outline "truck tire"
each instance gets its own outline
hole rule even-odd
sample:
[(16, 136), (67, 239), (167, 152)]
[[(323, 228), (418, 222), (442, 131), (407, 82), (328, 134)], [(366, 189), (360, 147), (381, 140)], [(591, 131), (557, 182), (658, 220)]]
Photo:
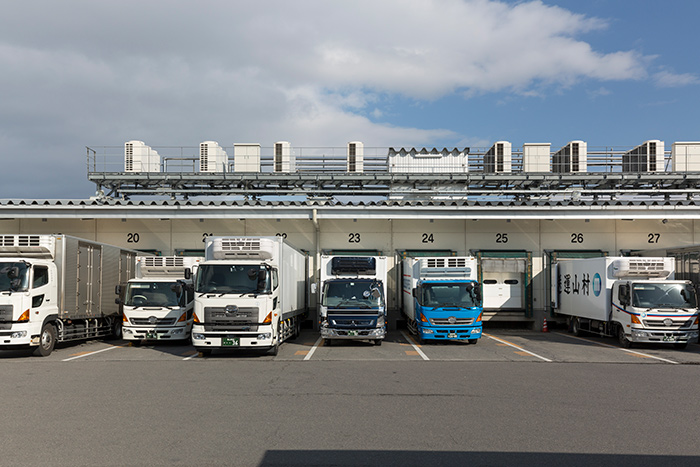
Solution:
[(40, 356), (45, 357), (50, 355), (55, 348), (56, 338), (56, 329), (53, 324), (49, 323), (45, 323), (42, 328), (40, 335), (40, 342), (38, 347), (34, 351), (34, 356)]
[(575, 336), (579, 337), (583, 334), (580, 327), (580, 322), (578, 318), (577, 317), (573, 317), (571, 323), (571, 330), (574, 335)]
[(620, 344), (623, 348), (630, 348), (632, 344), (632, 343), (626, 336), (624, 331), (624, 327), (622, 325), (618, 325), (618, 340)]
[(376, 346), (380, 346), (382, 345), (382, 341), (381, 339), (378, 339), (374, 340), (374, 345)]
[(468, 344), (475, 345), (478, 343), (479, 339), (470, 339), (466, 342), (468, 342)]

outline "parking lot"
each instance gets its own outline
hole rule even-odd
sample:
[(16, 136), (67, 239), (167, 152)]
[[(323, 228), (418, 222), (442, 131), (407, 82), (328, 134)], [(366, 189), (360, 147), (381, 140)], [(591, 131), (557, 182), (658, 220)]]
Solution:
[[(406, 330), (391, 331), (381, 346), (375, 346), (368, 341), (335, 341), (328, 347), (315, 331), (306, 328), (298, 339), (286, 342), (281, 346), (277, 356), (272, 356), (260, 351), (242, 350), (215, 350), (211, 356), (203, 357), (191, 345), (172, 342), (156, 342), (148, 341), (135, 345), (125, 341), (94, 341), (59, 345), (52, 355), (41, 360), (50, 361), (77, 362), (86, 360), (97, 361), (162, 361), (167, 360), (198, 361), (210, 359), (235, 359), (287, 361), (455, 361), (478, 362), (603, 363), (656, 364), (700, 364), (700, 345), (692, 342), (684, 351), (661, 345), (638, 345), (630, 349), (621, 348), (615, 339), (596, 336), (577, 337), (562, 330), (547, 333), (516, 329), (492, 329), (485, 333), (477, 345), (468, 345), (462, 342), (444, 342), (420, 345)], [(1, 351), (0, 357), (17, 358), (25, 356), (27, 352)]]

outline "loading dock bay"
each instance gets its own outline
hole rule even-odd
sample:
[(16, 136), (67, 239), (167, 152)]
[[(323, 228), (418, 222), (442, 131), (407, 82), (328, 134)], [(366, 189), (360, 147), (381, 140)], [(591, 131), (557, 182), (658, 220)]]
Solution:
[[(35, 361), (79, 362), (84, 360), (109, 362), (120, 361), (167, 361), (179, 360), (184, 361), (229, 360), (307, 362), (320, 361), (437, 361), (498, 363), (505, 362), (581, 363), (654, 364), (700, 364), (700, 345), (692, 342), (684, 351), (661, 345), (639, 345), (630, 349), (621, 348), (615, 339), (596, 336), (577, 337), (563, 330), (554, 330), (548, 333), (517, 329), (487, 329), (477, 346), (458, 342), (418, 345), (415, 339), (405, 330), (392, 330), (382, 345), (378, 347), (363, 341), (334, 342), (332, 346), (326, 346), (315, 331), (305, 329), (297, 340), (284, 342), (276, 357), (259, 352), (235, 350), (227, 351), (215, 351), (210, 357), (202, 357), (191, 345), (167, 342), (153, 343), (147, 342), (134, 346), (125, 341), (91, 341), (78, 344), (58, 346), (51, 356), (43, 358), (26, 358), (28, 362)], [(13, 351), (0, 351), (0, 360), (24, 357), (27, 352)]]

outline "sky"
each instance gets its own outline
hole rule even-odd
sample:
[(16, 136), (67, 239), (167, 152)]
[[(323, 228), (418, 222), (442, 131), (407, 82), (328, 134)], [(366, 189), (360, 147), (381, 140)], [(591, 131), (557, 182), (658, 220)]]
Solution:
[(177, 1), (147, 0), (7, 0), (0, 18), (0, 155), (3, 165), (0, 199), (85, 199), (95, 194), (95, 185), (87, 180), (86, 146), (111, 154), (109, 171), (122, 169), (124, 142), (138, 139), (162, 152), (197, 147), (201, 141), (217, 141), (223, 146), (255, 142), (270, 148), (275, 141), (289, 141), (293, 147), (344, 147), (348, 141), (362, 141), (366, 147), (487, 147), (497, 140), (511, 141), (514, 148), (528, 142), (550, 142), (554, 150), (572, 140), (586, 140), (589, 149), (603, 147), (630, 148), (652, 138), (667, 142), (700, 140), (697, 111), (700, 107), (700, 49), (696, 32), (700, 3), (695, 0), (538, 0), (534, 1), (478, 0), (270, 0), (255, 2), (220, 0)]

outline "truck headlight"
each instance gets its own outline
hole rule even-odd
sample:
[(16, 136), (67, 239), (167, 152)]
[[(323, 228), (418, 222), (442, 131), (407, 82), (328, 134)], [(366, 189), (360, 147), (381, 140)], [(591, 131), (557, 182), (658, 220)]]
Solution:
[(14, 332), (11, 334), (11, 338), (15, 339), (19, 338), (23, 338), (27, 336), (27, 331), (25, 330), (23, 331), (18, 331)]
[(383, 314), (380, 314), (377, 320), (377, 327), (383, 327), (385, 323), (385, 318)]
[(263, 333), (257, 335), (257, 340), (266, 340), (271, 338), (271, 333)]
[(204, 340), (205, 338), (204, 334), (197, 333), (193, 333), (192, 336), (193, 339), (198, 340)]

